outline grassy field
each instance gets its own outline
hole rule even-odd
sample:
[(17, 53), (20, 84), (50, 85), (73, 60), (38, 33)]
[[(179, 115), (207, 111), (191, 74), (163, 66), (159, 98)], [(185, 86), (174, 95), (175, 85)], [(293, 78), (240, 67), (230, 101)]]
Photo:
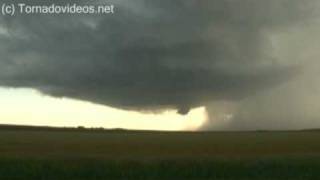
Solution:
[(84, 130), (21, 128), (0, 128), (0, 180), (8, 180), (33, 180), (37, 179), (50, 180), (121, 179), (208, 179), (229, 180), (233, 179), (284, 180), (293, 180), (320, 179), (320, 132), (316, 131), (282, 132), (204, 132), (200, 133), (184, 132), (154, 132), (120, 131)]

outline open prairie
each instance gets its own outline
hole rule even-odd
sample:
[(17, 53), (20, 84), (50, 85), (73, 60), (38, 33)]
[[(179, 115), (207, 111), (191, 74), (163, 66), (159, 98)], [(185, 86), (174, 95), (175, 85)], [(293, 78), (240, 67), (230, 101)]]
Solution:
[(320, 178), (320, 132), (316, 131), (278, 132), (162, 132), (140, 131), (126, 131), (118, 130), (108, 131), (100, 130), (68, 129), (35, 128), (21, 127), (17, 128), (3, 127), (0, 131), (0, 179), (77, 179), (214, 179), (265, 179), (299, 179), (303, 180)]

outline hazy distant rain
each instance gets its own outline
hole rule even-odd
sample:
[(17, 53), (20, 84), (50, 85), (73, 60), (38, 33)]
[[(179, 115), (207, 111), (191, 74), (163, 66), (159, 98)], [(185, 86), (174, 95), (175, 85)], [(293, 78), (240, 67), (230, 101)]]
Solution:
[(16, 4), (3, 4), (2, 7), (2, 14), (5, 15), (13, 15), (16, 13), (28, 15), (29, 14), (111, 14), (115, 13), (115, 6), (113, 5), (79, 5), (75, 3), (74, 4), (58, 5), (54, 4), (46, 5), (29, 5), (25, 3), (18, 3)]

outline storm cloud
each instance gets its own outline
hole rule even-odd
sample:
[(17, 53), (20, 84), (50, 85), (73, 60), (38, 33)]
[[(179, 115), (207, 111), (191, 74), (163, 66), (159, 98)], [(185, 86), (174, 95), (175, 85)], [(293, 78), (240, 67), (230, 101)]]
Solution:
[[(166, 109), (177, 109), (179, 113), (186, 114), (192, 107), (207, 106), (208, 111), (212, 112), (212, 104), (221, 102), (242, 103), (242, 107), (257, 112), (247, 99), (255, 97), (261, 93), (281, 86), (302, 76), (310, 60), (288, 56), (282, 51), (278, 53), (278, 45), (287, 41), (284, 37), (279, 43), (277, 34), (288, 34), (293, 30), (316, 26), (319, 4), (316, 0), (305, 1), (297, 0), (201, 0), (134, 0), (116, 0), (107, 2), (116, 6), (114, 15), (17, 15), (12, 17), (4, 16), (0, 18), (0, 85), (8, 87), (25, 87), (37, 89), (45, 94), (57, 97), (70, 97), (124, 109), (156, 111)], [(232, 109), (232, 116), (236, 122), (241, 122), (250, 117), (237, 116)]]

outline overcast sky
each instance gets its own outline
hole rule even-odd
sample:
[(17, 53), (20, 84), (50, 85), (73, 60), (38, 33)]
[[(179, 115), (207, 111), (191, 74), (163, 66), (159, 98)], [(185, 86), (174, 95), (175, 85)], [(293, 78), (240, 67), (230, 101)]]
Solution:
[[(116, 12), (111, 15), (30, 15), (0, 16), (0, 96), (1, 100), (0, 123), (9, 123), (69, 126), (77, 125), (134, 128), (139, 129), (191, 129), (212, 130), (300, 129), (320, 127), (320, 83), (318, 79), (320, 72), (319, 63), (320, 31), (320, 2), (316, 0), (303, 1), (299, 0), (174, 0), (110, 0), (107, 4), (115, 4)], [(32, 4), (48, 4), (50, 1), (27, 1)], [(63, 4), (63, 0), (55, 2)], [(99, 4), (104, 1), (95, 1)]]

